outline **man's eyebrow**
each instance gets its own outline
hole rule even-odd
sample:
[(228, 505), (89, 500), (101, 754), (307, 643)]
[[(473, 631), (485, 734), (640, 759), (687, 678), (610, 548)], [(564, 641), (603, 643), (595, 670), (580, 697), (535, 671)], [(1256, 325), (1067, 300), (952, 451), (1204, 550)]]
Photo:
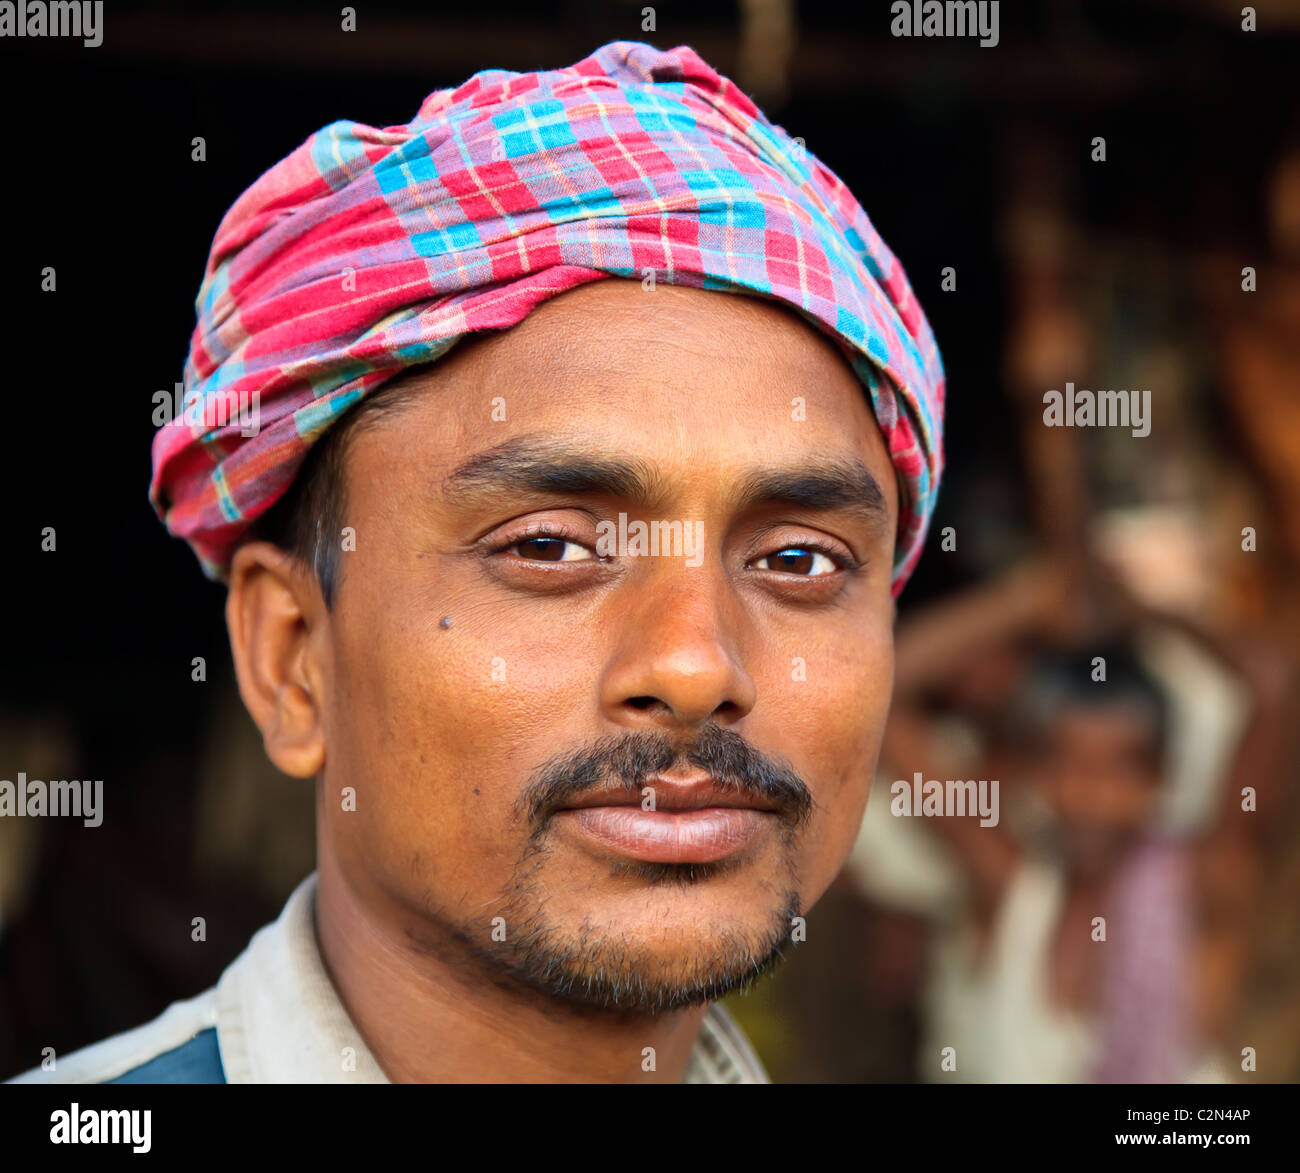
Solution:
[(556, 495), (603, 495), (650, 503), (665, 494), (662, 479), (644, 462), (628, 459), (599, 457), (588, 451), (572, 449), (553, 441), (521, 436), (478, 454), (458, 466), (447, 478), (442, 487), (444, 498), (455, 504), (475, 497), (509, 491)]
[(767, 504), (786, 504), (816, 511), (845, 511), (872, 523), (888, 520), (888, 503), (879, 483), (860, 459), (844, 462), (811, 463), (796, 470), (774, 470), (745, 477), (740, 486), (740, 506), (745, 507)]
[[(548, 439), (526, 436), (513, 439), (472, 457), (454, 469), (443, 484), (443, 498), (454, 504), (507, 491), (553, 495), (602, 495), (637, 501), (650, 507), (668, 495), (661, 476), (645, 462), (626, 458), (601, 457)], [(847, 461), (811, 462), (795, 468), (775, 469), (752, 473), (739, 481), (737, 508), (785, 504), (816, 511), (846, 511), (872, 523), (888, 519), (888, 502), (878, 482), (860, 459)]]

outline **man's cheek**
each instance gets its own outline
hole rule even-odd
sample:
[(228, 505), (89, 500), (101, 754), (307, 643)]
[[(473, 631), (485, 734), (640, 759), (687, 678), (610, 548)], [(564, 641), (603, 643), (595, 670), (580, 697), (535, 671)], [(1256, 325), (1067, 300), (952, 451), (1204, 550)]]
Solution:
[[(552, 673), (526, 671), (521, 660), (515, 660), (516, 674), (497, 672), (479, 656), (444, 658), (438, 669), (387, 693), (389, 735), (370, 744), (366, 757), (390, 777), (386, 799), (394, 816), (394, 833), (440, 843), (446, 855), (473, 862), (475, 869), (490, 873), (497, 864), (509, 868), (518, 857), (530, 830), (515, 809), (528, 778), (545, 757), (569, 746), (574, 740), (553, 729), (559, 711)], [(550, 696), (550, 704), (538, 706), (538, 698)]]
[(598, 719), (597, 684), (600, 663), (591, 656), (580, 656), (572, 649), (538, 647), (538, 632), (500, 634), (492, 641), (475, 641), (431, 671), (421, 715), (412, 717), (427, 753), (438, 754), (446, 763), (463, 771), (468, 784), (478, 785), (483, 808), (511, 810), (533, 774), (547, 759), (574, 750), (602, 732)]
[(876, 765), (888, 709), (892, 664), (887, 655), (841, 663), (840, 687), (828, 687), (816, 699), (816, 723), (800, 731), (810, 749), (808, 772), (818, 810), (818, 869), (829, 883), (858, 832)]
[(780, 682), (772, 711), (781, 714), (779, 736), (783, 743), (804, 756), (809, 778), (823, 779), (823, 786), (839, 787), (847, 765), (869, 773), (882, 736), (890, 699), (891, 663), (887, 657), (859, 655), (824, 660), (819, 673), (800, 680)]
[(368, 868), (377, 868), (399, 889), (439, 892), (439, 900), (471, 910), (487, 895), (497, 892), (519, 854), (522, 839), (502, 828), (510, 828), (510, 815), (488, 796), (493, 783), (482, 770), (469, 776), (459, 769), (434, 767), (414, 755), (391, 753), (367, 773), (370, 785), (359, 786), (355, 811), (340, 813), (340, 833)]

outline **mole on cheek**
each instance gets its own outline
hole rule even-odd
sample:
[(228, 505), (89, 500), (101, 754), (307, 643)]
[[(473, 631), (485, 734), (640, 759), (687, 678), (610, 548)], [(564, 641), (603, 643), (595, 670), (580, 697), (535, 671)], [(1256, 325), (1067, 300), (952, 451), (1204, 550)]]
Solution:
[(440, 622), (440, 627), (444, 629), (450, 628), (452, 624), (452, 619), (448, 616), (442, 618)]

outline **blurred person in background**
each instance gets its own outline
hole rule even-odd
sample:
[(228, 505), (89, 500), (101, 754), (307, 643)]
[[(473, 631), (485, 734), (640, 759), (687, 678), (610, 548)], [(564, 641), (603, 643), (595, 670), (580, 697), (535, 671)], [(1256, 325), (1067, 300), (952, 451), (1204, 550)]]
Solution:
[[(920, 1078), (988, 1082), (1191, 1082), (1228, 1080), (1240, 1045), (1231, 1034), (1249, 943), (1250, 912), (1259, 891), (1257, 833), (1275, 801), (1287, 674), (1273, 657), (1247, 650), (1179, 616), (1155, 614), (1136, 603), (1113, 578), (1106, 585), (1119, 617), (1103, 623), (1080, 602), (1079, 584), (1060, 562), (1042, 560), (918, 613), (899, 629), (895, 701), (881, 757), (899, 778), (1001, 780), (1004, 813), (994, 826), (966, 816), (925, 819), (957, 865), (965, 893), (936, 936), (924, 999), (926, 1021), (919, 1059)], [(1196, 827), (1174, 827), (1166, 816), (1175, 782), (1170, 698), (1165, 684), (1149, 670), (1146, 638), (1153, 630), (1192, 642), (1244, 691), (1243, 721), (1219, 739), (1227, 744), (1215, 790)], [(940, 1067), (946, 1047), (956, 1065), (950, 1076)]]

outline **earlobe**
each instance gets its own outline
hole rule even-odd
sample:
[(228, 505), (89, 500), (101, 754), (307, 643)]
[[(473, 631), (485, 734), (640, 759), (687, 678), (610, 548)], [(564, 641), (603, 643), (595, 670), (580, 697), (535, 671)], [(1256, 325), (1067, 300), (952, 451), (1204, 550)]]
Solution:
[(226, 619), (241, 698), (262, 734), (267, 755), (280, 771), (295, 777), (314, 777), (324, 766), (323, 712), (326, 677), (319, 660), (320, 625), (327, 621), (327, 612), (314, 576), (299, 566), (291, 556), (268, 542), (253, 541), (240, 546), (232, 560)]

